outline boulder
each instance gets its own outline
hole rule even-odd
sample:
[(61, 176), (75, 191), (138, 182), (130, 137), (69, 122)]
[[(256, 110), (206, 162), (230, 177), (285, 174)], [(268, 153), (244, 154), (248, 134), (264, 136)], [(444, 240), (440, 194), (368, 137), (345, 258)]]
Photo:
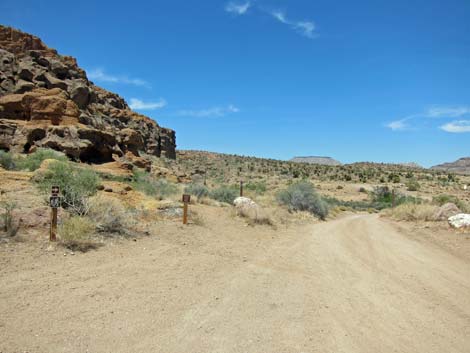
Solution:
[(89, 103), (90, 99), (90, 91), (86, 84), (81, 82), (77, 82), (72, 85), (72, 88), (70, 92), (70, 97), (76, 104), (80, 109), (85, 109)]
[(448, 222), (453, 228), (457, 228), (457, 229), (470, 227), (470, 214), (467, 214), (461, 213), (448, 218)]
[(444, 221), (448, 219), (450, 217), (460, 213), (461, 211), (455, 204), (451, 203), (447, 203), (437, 209), (432, 218), (438, 221)]

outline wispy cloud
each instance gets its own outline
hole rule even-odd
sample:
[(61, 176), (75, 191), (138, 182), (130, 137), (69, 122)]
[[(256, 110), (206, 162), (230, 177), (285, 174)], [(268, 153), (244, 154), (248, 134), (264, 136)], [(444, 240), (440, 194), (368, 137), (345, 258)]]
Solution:
[(87, 73), (88, 79), (100, 82), (117, 83), (121, 83), (133, 85), (138, 86), (144, 86), (148, 87), (150, 86), (148, 82), (144, 80), (137, 78), (129, 78), (128, 76), (107, 74), (103, 69), (99, 68), (97, 69), (91, 70)]
[(152, 102), (144, 102), (143, 100), (135, 98), (131, 98), (130, 101), (129, 107), (132, 109), (137, 110), (153, 110), (160, 109), (166, 106), (167, 102), (162, 98), (161, 97), (158, 101)]
[(225, 11), (230, 12), (228, 13), (233, 13), (237, 15), (243, 15), (248, 11), (251, 6), (251, 2), (249, 1), (242, 3), (229, 2), (225, 7)]
[(316, 27), (314, 21), (293, 21), (287, 18), (286, 14), (283, 11), (277, 10), (273, 11), (270, 11), (271, 16), (283, 24), (288, 25), (292, 29), (305, 36), (312, 39), (316, 37), (315, 29)]
[(225, 7), (225, 11), (237, 15), (242, 15), (246, 14), (249, 9), (252, 8), (258, 12), (270, 15), (275, 19), (281, 23), (290, 27), (291, 29), (304, 36), (311, 39), (315, 38), (319, 35), (315, 32), (316, 26), (314, 22), (309, 20), (292, 20), (287, 17), (284, 11), (278, 10), (272, 10), (259, 6), (253, 6), (251, 1), (247, 1), (245, 2), (229, 2)]
[(229, 106), (223, 107), (218, 106), (205, 109), (195, 110), (181, 110), (176, 113), (177, 116), (185, 116), (202, 118), (209, 117), (222, 117), (233, 113), (237, 113), (241, 110), (235, 106), (231, 104)]
[(453, 118), (462, 116), (468, 114), (470, 114), (470, 106), (455, 106), (451, 107), (443, 106), (445, 107), (439, 106), (434, 106), (430, 108), (429, 108), (426, 114), (427, 117), (433, 117), (437, 118), (446, 117)]
[(443, 130), (450, 133), (466, 133), (470, 132), (470, 120), (459, 120), (457, 121), (453, 121), (449, 123), (445, 124), (439, 127)]
[[(470, 114), (470, 106), (445, 106), (433, 105), (421, 113), (413, 114), (386, 124), (385, 126), (395, 131), (400, 130), (406, 130), (410, 129), (410, 122), (415, 120), (415, 124), (419, 124), (419, 120), (428, 119), (441, 119), (458, 118)], [(440, 126), (441, 129), (448, 132), (467, 132), (468, 124), (466, 125), (467, 120), (459, 120), (461, 121), (456, 121)]]
[(409, 126), (404, 122), (406, 121), (400, 120), (395, 120), (397, 121), (393, 121), (385, 125), (387, 127), (395, 131), (396, 130), (404, 130)]

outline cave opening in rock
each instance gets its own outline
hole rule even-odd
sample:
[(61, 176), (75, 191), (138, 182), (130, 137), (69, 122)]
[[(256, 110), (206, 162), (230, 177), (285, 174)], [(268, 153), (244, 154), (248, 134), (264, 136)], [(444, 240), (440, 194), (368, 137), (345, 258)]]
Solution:
[(81, 162), (96, 164), (101, 164), (105, 163), (110, 162), (113, 160), (112, 156), (112, 152), (108, 150), (98, 150), (96, 147), (92, 146), (81, 152), (79, 157)]

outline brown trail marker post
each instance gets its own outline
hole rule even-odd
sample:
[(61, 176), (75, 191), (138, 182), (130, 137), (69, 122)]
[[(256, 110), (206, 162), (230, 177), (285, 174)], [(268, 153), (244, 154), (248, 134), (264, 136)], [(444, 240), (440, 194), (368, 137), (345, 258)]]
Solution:
[(183, 224), (187, 224), (188, 212), (188, 205), (190, 202), (190, 195), (188, 194), (183, 194), (182, 199), (182, 200), (184, 204), (183, 211)]
[(243, 182), (244, 181), (240, 180), (240, 197), (243, 197)]
[(60, 198), (59, 194), (60, 190), (59, 186), (53, 186), (52, 185), (51, 190), (50, 202), (51, 212), (50, 236), (49, 239), (51, 241), (56, 241), (57, 227), (57, 221), (58, 209), (60, 206)]

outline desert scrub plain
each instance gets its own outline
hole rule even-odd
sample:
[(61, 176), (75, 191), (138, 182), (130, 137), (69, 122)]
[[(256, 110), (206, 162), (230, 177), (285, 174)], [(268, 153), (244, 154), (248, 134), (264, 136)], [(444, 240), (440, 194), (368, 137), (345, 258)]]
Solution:
[[(40, 149), (26, 156), (0, 152), (0, 212), (1, 216), (0, 257), (0, 351), (63, 352), (91, 351), (96, 352), (183, 352), (293, 351), (341, 351), (388, 352), (393, 348), (403, 352), (464, 352), (468, 348), (470, 305), (468, 296), (470, 233), (449, 229), (442, 206), (451, 204), (461, 211), (468, 212), (469, 193), (463, 187), (470, 183), (470, 177), (395, 165), (364, 163), (332, 167), (194, 151), (179, 151), (176, 160), (145, 156), (96, 165), (72, 162), (56, 151)], [(58, 242), (48, 242), (50, 210), (46, 201), (52, 184), (61, 186), (62, 206), (59, 212)], [(182, 226), (181, 193), (192, 194), (188, 226)], [(252, 207), (233, 207), (233, 201), (239, 194), (240, 180), (245, 194), (257, 204)]]

